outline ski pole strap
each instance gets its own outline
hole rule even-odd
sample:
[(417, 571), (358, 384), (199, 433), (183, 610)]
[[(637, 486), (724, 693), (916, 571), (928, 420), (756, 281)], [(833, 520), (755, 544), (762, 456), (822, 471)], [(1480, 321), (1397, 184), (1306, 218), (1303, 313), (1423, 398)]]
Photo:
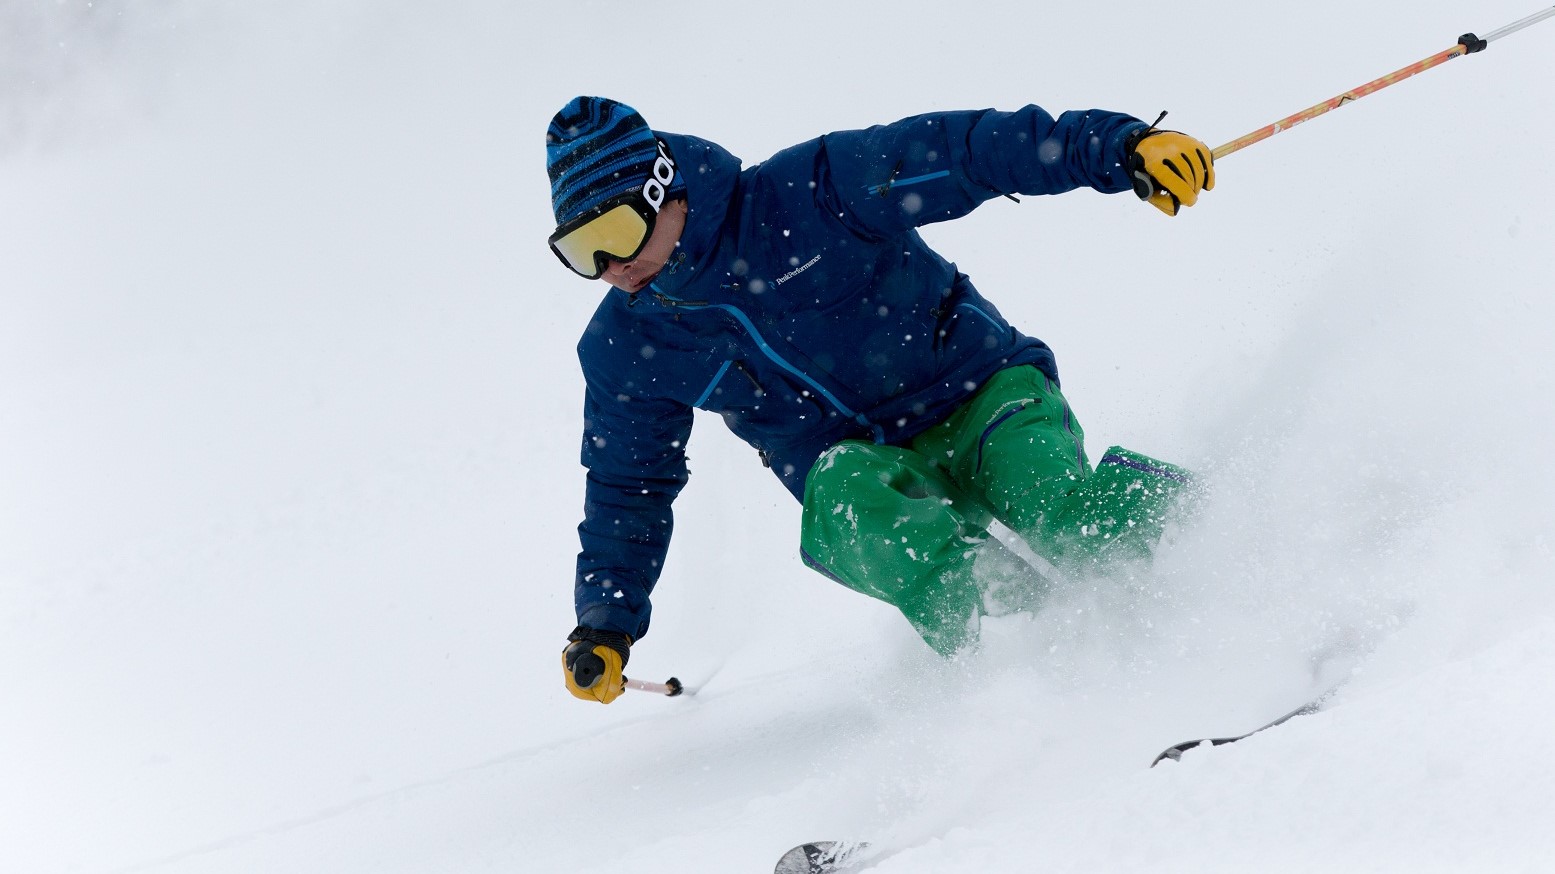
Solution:
[(1311, 107), (1214, 149), (1211, 156), (1216, 160), (1259, 142), (1285, 130), (1354, 101), (1459, 56), (1483, 51), (1491, 42), (1543, 20), (1555, 16), (1555, 6), (1498, 29), (1481, 38), (1472, 33), (1465, 34), (1450, 48)]

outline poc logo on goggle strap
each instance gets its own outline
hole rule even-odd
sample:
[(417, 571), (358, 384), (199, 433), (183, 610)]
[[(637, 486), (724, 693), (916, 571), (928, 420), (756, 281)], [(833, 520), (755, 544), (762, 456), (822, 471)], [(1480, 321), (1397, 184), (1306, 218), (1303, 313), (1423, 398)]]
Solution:
[(676, 171), (675, 165), (663, 141), (657, 141), (659, 153), (652, 168), (652, 175), (643, 185), (641, 193), (656, 213), (660, 210), (666, 194), (667, 186), (673, 181)]

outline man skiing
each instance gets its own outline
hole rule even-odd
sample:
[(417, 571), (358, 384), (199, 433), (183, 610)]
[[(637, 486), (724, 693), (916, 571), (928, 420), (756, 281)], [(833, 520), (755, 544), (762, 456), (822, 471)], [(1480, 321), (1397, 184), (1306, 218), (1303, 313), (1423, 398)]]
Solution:
[(1002, 196), (1056, 194), (1084, 186), (1107, 194), (1131, 190), (1170, 216), (1215, 185), (1210, 150), (1200, 141), (1123, 114), (1093, 110), (1052, 116), (1040, 108), (930, 113), (865, 130), (835, 132), (790, 148), (749, 169), (717, 144), (696, 137), (653, 131), (634, 109), (606, 98), (578, 97), (556, 114), (547, 131), (547, 157), (557, 227), (550, 246), (568, 269), (611, 286), (577, 346), (586, 384), (582, 460), (588, 471), (575, 592), (578, 625), (562, 654), (566, 686), (576, 697), (608, 703), (621, 694), (630, 646), (648, 631), (652, 593), (672, 531), (671, 504), (688, 479), (685, 452), (695, 407), (718, 413), (803, 504), (801, 555), (807, 565), (844, 585), (897, 607), (929, 645), (947, 656), (976, 639), (979, 618), (994, 609), (1039, 605), (1045, 583), (1034, 574), (1012, 576), (1006, 591), (994, 592), (984, 568), (1002, 547), (987, 531), (996, 518), (1061, 571), (1079, 571), (1122, 556), (1147, 556), (1187, 475), (1177, 467), (1114, 446), (1092, 467), (1084, 450), (1082, 430), (1062, 393), (1050, 347), (1015, 330), (954, 266), (928, 247), (915, 228), (965, 215), (982, 202)]

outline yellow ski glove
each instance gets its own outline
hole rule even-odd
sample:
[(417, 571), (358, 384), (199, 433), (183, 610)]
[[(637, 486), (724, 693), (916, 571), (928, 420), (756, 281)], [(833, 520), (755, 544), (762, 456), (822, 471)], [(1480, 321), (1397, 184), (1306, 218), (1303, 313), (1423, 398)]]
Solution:
[(1214, 189), (1215, 177), (1211, 149), (1202, 142), (1179, 132), (1150, 128), (1135, 137), (1127, 147), (1128, 167), (1136, 195), (1152, 204), (1169, 216), (1176, 216), (1182, 206), (1193, 206), (1197, 201), (1199, 192)]
[(629, 657), (630, 637), (620, 633), (579, 626), (567, 637), (570, 642), (563, 652), (564, 680), (569, 691), (577, 698), (609, 704), (625, 691), (624, 667)]

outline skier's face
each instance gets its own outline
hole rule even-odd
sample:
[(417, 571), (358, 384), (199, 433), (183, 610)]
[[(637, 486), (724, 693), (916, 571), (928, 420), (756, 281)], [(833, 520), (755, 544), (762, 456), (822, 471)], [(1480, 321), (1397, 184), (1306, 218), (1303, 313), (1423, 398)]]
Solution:
[(619, 290), (629, 293), (637, 293), (654, 279), (673, 254), (683, 232), (687, 215), (686, 200), (678, 199), (664, 204), (657, 217), (652, 234), (637, 256), (629, 262), (610, 260), (600, 278)]

